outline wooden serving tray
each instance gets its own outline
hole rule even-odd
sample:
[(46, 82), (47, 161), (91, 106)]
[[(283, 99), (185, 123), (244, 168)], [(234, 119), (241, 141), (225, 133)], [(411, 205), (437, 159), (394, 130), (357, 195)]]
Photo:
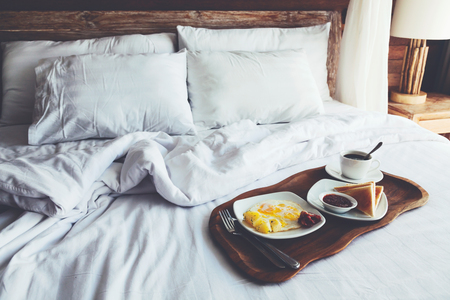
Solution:
[(386, 215), (380, 221), (358, 221), (345, 219), (325, 214), (326, 222), (324, 226), (311, 234), (293, 239), (281, 240), (267, 240), (278, 248), (299, 261), (301, 265), (300, 269), (294, 270), (289, 268), (281, 269), (274, 266), (247, 241), (241, 237), (233, 235), (227, 232), (218, 213), (221, 209), (228, 209), (233, 216), (233, 203), (238, 200), (263, 194), (284, 191), (289, 191), (294, 193), (306, 200), (309, 189), (318, 181), (325, 178), (334, 179), (327, 174), (324, 167), (314, 169), (307, 170), (294, 175), (277, 184), (271, 186), (249, 191), (217, 207), (212, 211), (209, 222), (209, 228), (212, 235), (223, 248), (231, 259), (239, 268), (252, 277), (265, 282), (283, 282), (294, 276), (311, 262), (337, 253), (342, 250), (354, 239), (362, 234), (389, 224), (399, 215), (404, 212), (424, 205), (428, 200), (428, 193), (416, 183), (404, 178), (385, 173), (383, 180), (376, 184), (384, 186), (384, 192), (387, 196), (389, 208)]

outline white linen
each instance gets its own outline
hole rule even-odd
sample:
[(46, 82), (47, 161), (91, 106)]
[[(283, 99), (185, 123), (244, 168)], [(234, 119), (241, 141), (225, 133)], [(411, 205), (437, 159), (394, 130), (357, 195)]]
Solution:
[(340, 50), (339, 65), (337, 73), (336, 94), (336, 99), (342, 102), (364, 110), (388, 113), (388, 59), (392, 0), (351, 0), (349, 4)]
[(107, 53), (128, 54), (151, 53), (172, 53), (176, 51), (176, 35), (173, 33), (157, 33), (159, 34), (141, 35), (137, 34), (71, 41), (17, 41), (1, 43), (3, 57), (2, 58), (2, 83), (3, 93), (0, 126), (20, 124), (31, 124), (32, 120), (32, 114), (34, 105), (35, 85), (36, 80), (34, 70), (40, 60), (44, 58), (86, 54), (90, 53), (97, 54)]
[[(156, 194), (112, 196), (104, 195), (90, 201), (88, 213), (61, 219), (44, 217), (38, 214), (11, 208), (0, 215), (0, 279), (0, 298), (10, 299), (231, 299), (269, 299), (389, 299), (445, 299), (449, 297), (450, 271), (450, 241), (447, 237), (450, 229), (449, 213), (450, 189), (448, 184), (450, 161), (436, 158), (450, 157), (449, 144), (435, 141), (405, 141), (400, 143), (384, 144), (374, 155), (382, 161), (382, 170), (415, 181), (431, 194), (429, 202), (423, 207), (402, 214), (389, 225), (356, 238), (342, 252), (309, 264), (295, 277), (283, 283), (273, 284), (256, 282), (237, 269), (209, 233), (208, 222), (211, 211), (217, 206), (248, 190), (273, 184), (300, 171), (324, 165), (332, 161), (338, 161), (338, 154), (310, 160), (267, 176), (224, 197), (189, 209), (173, 205)], [(360, 142), (361, 149), (367, 151), (374, 145), (370, 141)], [(345, 133), (342, 138), (348, 138), (349, 146), (357, 146)], [(339, 113), (350, 113), (351, 109), (343, 108)], [(353, 137), (363, 134), (355, 129)], [(324, 136), (324, 142), (333, 141)], [(398, 134), (392, 131), (392, 138)]]
[[(102, 181), (115, 192), (121, 193), (129, 191), (150, 175), (158, 193), (170, 202), (182, 206), (195, 206), (218, 198), (281, 169), (312, 159), (329, 156), (344, 149), (369, 147), (382, 139), (385, 144), (413, 140), (437, 140), (439, 136), (431, 133), (412, 122), (400, 117), (374, 113), (364, 115), (349, 109), (346, 113), (323, 115), (293, 123), (269, 128), (256, 125), (249, 121), (242, 121), (212, 132), (208, 135), (172, 137), (162, 132), (136, 132), (108, 141), (88, 140), (35, 147), (5, 148), (0, 151), (0, 202), (51, 216), (71, 215), (74, 208), (84, 212), (95, 182)], [(125, 155), (124, 163), (117, 167), (113, 162)]]
[(323, 112), (323, 104), (309, 66), (306, 55), (303, 49), (265, 52), (258, 52), (236, 51), (232, 52), (218, 51), (188, 51), (187, 55), (188, 69), (188, 89), (195, 125), (211, 128), (224, 126), (246, 119), (250, 120), (257, 124), (266, 124), (298, 121), (304, 118), (313, 116)]
[(187, 96), (186, 77), (186, 50), (176, 53), (123, 55), (119, 54), (92, 54), (45, 59), (36, 69), (36, 102), (33, 116), (34, 120), (29, 130), (29, 144), (34, 145), (71, 141), (93, 138), (114, 138), (131, 132), (144, 131), (161, 131), (170, 134), (195, 134), (195, 128)]
[(261, 52), (298, 49), (303, 48), (306, 52), (309, 64), (321, 96), (323, 101), (331, 100), (327, 81), (328, 75), (326, 66), (328, 49), (328, 42), (330, 27), (330, 23), (320, 25), (297, 28), (261, 28), (239, 29), (216, 29), (196, 28), (189, 26), (177, 26), (178, 39), (179, 49), (185, 48), (192, 51), (238, 51)]

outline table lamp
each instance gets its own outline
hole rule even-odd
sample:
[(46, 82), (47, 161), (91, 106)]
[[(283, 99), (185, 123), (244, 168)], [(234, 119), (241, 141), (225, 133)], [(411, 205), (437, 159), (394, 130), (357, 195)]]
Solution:
[(421, 90), (422, 83), (428, 52), (428, 47), (425, 40), (441, 40), (450, 39), (450, 0), (396, 0), (391, 26), (391, 36), (411, 39), (410, 44), (406, 47), (403, 62), (399, 87), (398, 91), (391, 91), (391, 100), (398, 103), (415, 104), (425, 103), (427, 94)]

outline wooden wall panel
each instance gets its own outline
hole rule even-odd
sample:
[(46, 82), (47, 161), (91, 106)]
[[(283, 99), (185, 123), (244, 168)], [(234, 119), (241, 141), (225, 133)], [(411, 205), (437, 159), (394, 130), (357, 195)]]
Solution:
[(159, 32), (176, 32), (176, 25), (188, 25), (196, 27), (219, 28), (277, 27), (299, 27), (323, 24), (331, 21), (334, 26), (332, 32), (341, 34), (340, 25), (341, 21), (340, 14), (335, 12), (321, 11), (194, 11), (42, 11), (0, 12), (0, 40), (36, 40), (40, 39), (65, 40), (137, 33), (148, 34)]
[(400, 81), (400, 76), (402, 68), (402, 65), (405, 48), (408, 44), (408, 39), (404, 39), (400, 38), (390, 37), (389, 51), (388, 72), (388, 80), (389, 90), (398, 89)]
[[(409, 39), (391, 37), (390, 39), (388, 69), (388, 80), (389, 90), (398, 89), (402, 67), (402, 62), (406, 46), (409, 44)], [(437, 70), (439, 65), (439, 61), (443, 47), (443, 41), (428, 40), (427, 43), (429, 50), (425, 72), (422, 86), (422, 90), (426, 92), (432, 92), (434, 83), (436, 79)]]

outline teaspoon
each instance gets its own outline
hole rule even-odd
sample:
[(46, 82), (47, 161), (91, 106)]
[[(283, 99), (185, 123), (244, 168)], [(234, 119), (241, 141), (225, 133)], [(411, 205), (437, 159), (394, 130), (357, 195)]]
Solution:
[(377, 150), (381, 147), (383, 143), (381, 142), (380, 142), (373, 148), (374, 149), (370, 151), (364, 158), (364, 160), (367, 160), (371, 154)]

